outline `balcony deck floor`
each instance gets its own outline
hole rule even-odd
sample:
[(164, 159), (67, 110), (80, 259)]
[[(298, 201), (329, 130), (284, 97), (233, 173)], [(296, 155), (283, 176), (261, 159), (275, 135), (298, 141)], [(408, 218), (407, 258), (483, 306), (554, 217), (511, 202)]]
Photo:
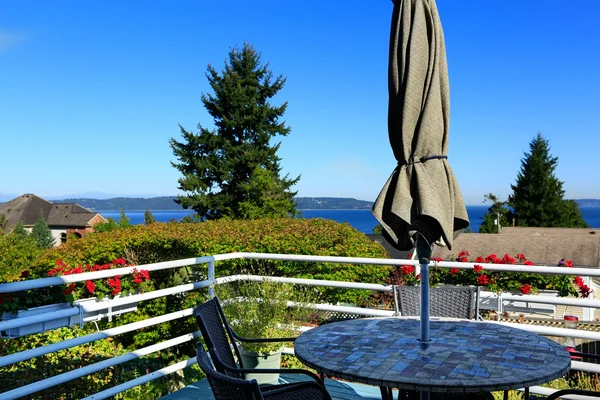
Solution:
[[(334, 400), (381, 400), (381, 394), (378, 387), (348, 382), (343, 382), (334, 380), (326, 379), (325, 384), (328, 391)], [(202, 380), (179, 390), (161, 398), (161, 400), (214, 400), (213, 396), (208, 383), (206, 380)], [(303, 378), (298, 379), (298, 376), (294, 375), (282, 374), (279, 382), (284, 383), (302, 381), (307, 380)], [(398, 391), (394, 391), (396, 397)]]

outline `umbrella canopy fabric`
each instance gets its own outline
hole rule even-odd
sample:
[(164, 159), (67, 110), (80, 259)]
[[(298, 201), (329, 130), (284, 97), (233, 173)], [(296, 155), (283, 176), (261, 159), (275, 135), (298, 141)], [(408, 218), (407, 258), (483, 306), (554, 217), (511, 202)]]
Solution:
[(389, 58), (389, 88), (388, 131), (390, 143), (398, 164), (380, 193), (373, 207), (373, 214), (382, 225), (384, 237), (399, 250), (410, 250), (414, 245), (414, 235), (419, 231), (429, 244), (442, 239), (451, 250), (453, 239), (469, 225), (468, 216), (456, 178), (447, 161), (449, 121), (449, 91), (448, 70), (443, 33), (435, 0), (394, 0), (394, 5), (391, 30)]

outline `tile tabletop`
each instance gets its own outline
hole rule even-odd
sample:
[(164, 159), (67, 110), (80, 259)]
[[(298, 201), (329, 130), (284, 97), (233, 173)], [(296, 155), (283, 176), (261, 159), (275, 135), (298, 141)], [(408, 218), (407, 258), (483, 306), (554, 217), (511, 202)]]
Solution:
[(498, 324), (470, 321), (430, 321), (431, 341), (426, 347), (419, 342), (420, 324), (418, 320), (397, 318), (370, 318), (344, 321), (323, 325), (303, 333), (295, 342), (294, 348), (297, 357), (305, 364), (327, 375), (382, 387), (441, 392), (466, 392), (506, 390), (532, 386), (553, 380), (565, 374), (570, 369), (570, 357), (567, 351), (556, 342), (533, 333)]

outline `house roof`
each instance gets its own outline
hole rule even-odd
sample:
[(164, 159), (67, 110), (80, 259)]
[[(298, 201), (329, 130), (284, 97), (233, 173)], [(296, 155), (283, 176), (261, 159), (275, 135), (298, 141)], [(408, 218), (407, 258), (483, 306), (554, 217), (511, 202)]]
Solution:
[(586, 234), (582, 234), (580, 230), (573, 230), (566, 228), (510, 228), (519, 230), (506, 232), (509, 228), (503, 228), (503, 234), (485, 234), (463, 233), (455, 241), (453, 245), (454, 250), (450, 251), (445, 247), (436, 246), (432, 257), (440, 257), (444, 259), (449, 259), (456, 256), (462, 250), (468, 251), (473, 259), (478, 256), (486, 256), (490, 254), (495, 254), (500, 257), (507, 253), (514, 257), (520, 253), (536, 264), (555, 265), (562, 259), (571, 259), (576, 266), (600, 267), (600, 234), (590, 234), (588, 229)]
[(26, 227), (34, 225), (39, 219), (41, 209), (44, 214), (44, 218), (50, 227), (62, 227), (81, 228), (91, 226), (91, 221), (99, 214), (74, 203), (68, 203), (54, 204), (33, 194), (25, 194), (10, 201), (0, 205), (0, 215), (4, 215), (8, 218), (5, 230), (9, 231), (21, 220)]
[(541, 236), (588, 236), (597, 234), (600, 235), (600, 230), (592, 228), (575, 228), (539, 227), (502, 227), (500, 235), (518, 235)]
[(8, 231), (20, 221), (22, 221), (25, 226), (31, 226), (40, 218), (40, 209), (44, 214), (45, 219), (47, 220), (53, 203), (32, 194), (25, 194), (0, 205), (0, 216), (4, 214), (7, 218), (7, 222), (4, 228)]
[(75, 203), (59, 203), (53, 204), (48, 217), (47, 218), (47, 222), (49, 226), (57, 226), (80, 227), (90, 226), (92, 220), (99, 214), (94, 212)]

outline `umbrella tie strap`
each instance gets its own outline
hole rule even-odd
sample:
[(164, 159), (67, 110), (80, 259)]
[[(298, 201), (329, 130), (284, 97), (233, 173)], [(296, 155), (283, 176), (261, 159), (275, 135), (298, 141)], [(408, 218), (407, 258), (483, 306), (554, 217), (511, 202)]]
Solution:
[(429, 160), (438, 159), (448, 159), (448, 155), (432, 155), (430, 156), (425, 156), (418, 158), (413, 158), (413, 160), (400, 162), (397, 164), (401, 167), (409, 165), (409, 164), (422, 163)]

